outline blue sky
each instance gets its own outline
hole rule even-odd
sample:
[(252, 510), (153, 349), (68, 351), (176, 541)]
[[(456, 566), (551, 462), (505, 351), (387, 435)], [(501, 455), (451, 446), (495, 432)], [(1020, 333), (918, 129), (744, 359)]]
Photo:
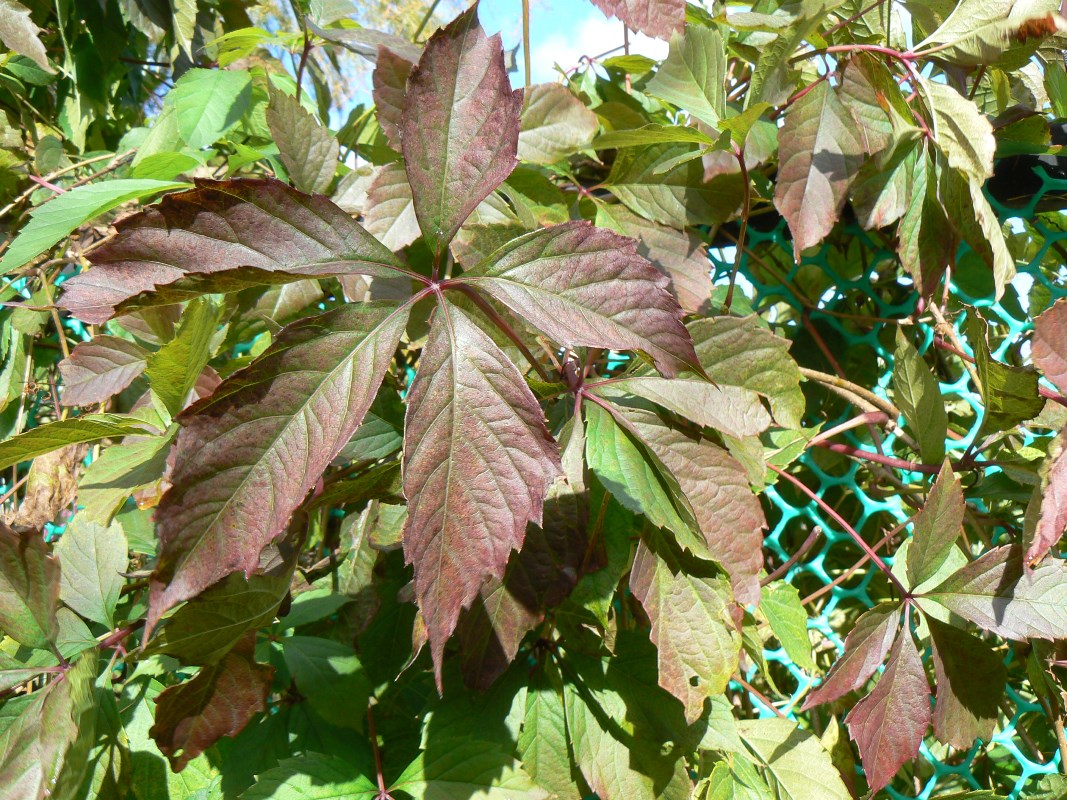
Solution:
[[(532, 78), (535, 83), (556, 81), (558, 75), (552, 66), (557, 63), (565, 69), (577, 66), (582, 55), (593, 56), (623, 44), (623, 24), (617, 19), (607, 17), (588, 0), (531, 0), (531, 54)], [(500, 32), (505, 48), (509, 49), (521, 43), (521, 0), (480, 0), (480, 19), (487, 32)], [(657, 59), (667, 56), (667, 43), (631, 33), (631, 52), (644, 54)], [(516, 57), (521, 68), (512, 77), (516, 86), (523, 83), (522, 65), (523, 55), (521, 47)]]

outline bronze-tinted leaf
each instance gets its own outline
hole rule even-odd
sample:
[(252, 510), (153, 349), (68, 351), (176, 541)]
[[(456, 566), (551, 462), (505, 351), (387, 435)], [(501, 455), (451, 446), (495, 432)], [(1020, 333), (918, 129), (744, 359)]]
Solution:
[(169, 608), (194, 596), (238, 569), (250, 574), (258, 566), (261, 549), (285, 529), (289, 517), (360, 424), (392, 359), (407, 319), (408, 307), (379, 303), (342, 306), (324, 314), (299, 321), (282, 330), (271, 347), (251, 366), (227, 379), (211, 396), (183, 412), (170, 488), (157, 515), (161, 552), (152, 580), (148, 626), (149, 632)]
[(400, 265), (396, 257), (328, 199), (301, 194), (275, 179), (223, 181), (199, 181), (196, 189), (166, 196), (161, 203), (117, 223), (118, 235), (92, 253), (93, 268), (67, 281), (59, 304), (86, 322), (102, 323), (108, 319), (119, 303), (138, 294), (175, 281), (190, 273), (213, 273), (243, 266), (315, 276), (343, 274), (393, 275)]
[(488, 38), (479, 24), (476, 5), (434, 34), (408, 80), (404, 105), (414, 113), (405, 114), (401, 127), (402, 150), (414, 198), (415, 212), (430, 248), (438, 258), (472, 211), (510, 174), (516, 162), (522, 92), (510, 89), (499, 34)]
[(869, 786), (873, 794), (884, 787), (904, 764), (915, 757), (931, 720), (930, 693), (926, 673), (910, 632), (905, 630), (898, 638), (890, 655), (885, 671), (870, 694), (853, 707), (845, 720), (850, 736), (858, 747)]
[(17, 532), (0, 522), (0, 631), (27, 647), (45, 649), (56, 637), (58, 632), (56, 613), (60, 589), (60, 565), (50, 554), (41, 533), (36, 530)]
[(201, 669), (193, 679), (167, 689), (157, 697), (156, 716), (150, 734), (169, 761), (173, 770), (178, 773), (192, 760), (224, 736), (234, 737), (245, 727), (255, 714), (266, 710), (266, 699), (275, 667), (254, 662), (254, 637), (249, 637), (218, 663)]
[(1032, 361), (1050, 381), (1062, 392), (1067, 392), (1067, 300), (1060, 300), (1034, 319), (1034, 332), (1032, 348)]
[(379, 168), (367, 191), (363, 222), (367, 230), (392, 250), (398, 250), (409, 245), (422, 234), (415, 215), (412, 194), (404, 168), (399, 164), (390, 164)]
[(90, 340), (79, 343), (71, 352), (70, 357), (59, 363), (62, 382), (61, 403), (66, 406), (79, 406), (102, 402), (125, 389), (145, 369), (148, 352), (135, 343), (115, 336), (99, 335)]
[(947, 559), (961, 532), (965, 509), (962, 487), (947, 461), (943, 466), (928, 496), (926, 503), (915, 517), (913, 539), (907, 555), (907, 574), (912, 586), (918, 586), (933, 576)]
[(794, 254), (798, 261), (804, 250), (822, 241), (832, 228), (844, 204), (850, 184), (861, 166), (864, 145), (857, 135), (855, 122), (828, 82), (822, 81), (790, 107), (779, 133), (780, 151), (780, 164), (773, 203), (786, 219), (794, 239)]
[(510, 241), (460, 279), (481, 289), (562, 345), (645, 351), (663, 374), (671, 376), (681, 369), (698, 365), (690, 338), (680, 322), (681, 310), (668, 290), (668, 279), (637, 254), (635, 241), (578, 220), (535, 231)]
[(900, 607), (894, 604), (883, 603), (864, 613), (846, 637), (844, 653), (840, 656), (821, 685), (807, 697), (803, 706), (803, 711), (820, 704), (830, 702), (863, 685), (883, 663), (893, 644), (900, 626)]
[(1024, 557), (1026, 564), (1032, 564), (1043, 558), (1059, 541), (1067, 528), (1067, 450), (1064, 446), (1065, 434), (1062, 430), (1054, 443), (1043, 471), (1040, 512), (1034, 532), (1033, 539), (1028, 544)]
[(410, 513), (404, 535), (405, 557), (414, 566), (417, 600), (425, 618), (439, 683), (444, 644), (455, 629), (462, 609), (471, 605), (487, 579), (502, 577), (511, 551), (522, 546), (528, 521), (541, 524), (543, 503), (554, 478), (562, 471), (555, 443), (545, 427), (543, 412), (518, 371), (502, 352), (458, 307), (444, 301), (436, 313), (407, 401), (404, 462), (404, 489)]
[(295, 96), (289, 95), (269, 84), (270, 100), (265, 116), (271, 134), (278, 149), (280, 158), (293, 184), (302, 191), (319, 194), (326, 193), (334, 177), (340, 154), (339, 143), (332, 133), (304, 108)]
[(629, 28), (654, 37), (666, 39), (673, 33), (682, 29), (685, 23), (685, 0), (593, 0), (594, 4), (609, 16), (617, 17)]
[(741, 638), (732, 621), (730, 611), (734, 601), (728, 582), (723, 575), (700, 574), (688, 567), (669, 563), (642, 540), (636, 554), (630, 577), (630, 587), (650, 618), (652, 639), (658, 647), (659, 684), (685, 704), (687, 721), (692, 723), (702, 715), (706, 699), (722, 693), (738, 665)]
[(999, 702), (1004, 691), (1006, 669), (1003, 659), (987, 644), (973, 635), (928, 616), (925, 620), (929, 626), (933, 645), (933, 659), (937, 681), (933, 720), (934, 732), (942, 742), (963, 749), (969, 748), (977, 737), (989, 742), (999, 714)]
[(413, 67), (413, 63), (382, 44), (378, 51), (378, 56), (373, 76), (373, 96), (379, 124), (390, 146), (397, 151), (401, 151), (401, 141), (400, 130), (403, 124), (406, 83)]

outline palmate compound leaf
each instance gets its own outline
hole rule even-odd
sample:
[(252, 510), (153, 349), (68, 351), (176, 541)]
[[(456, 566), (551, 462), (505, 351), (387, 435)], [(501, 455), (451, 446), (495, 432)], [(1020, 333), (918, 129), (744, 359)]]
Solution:
[(400, 129), (405, 165), (414, 198), (415, 212), (430, 249), (438, 259), (468, 216), (511, 172), (516, 164), (522, 91), (511, 91), (499, 35), (487, 37), (478, 20), (477, 4), (434, 34), (408, 79), (404, 106), (416, 112), (404, 115)]
[(874, 689), (851, 709), (845, 720), (850, 736), (857, 745), (870, 789), (874, 793), (887, 785), (903, 764), (915, 757), (931, 720), (928, 679), (910, 631), (903, 630), (889, 655), (886, 668)]
[(684, 702), (687, 722), (693, 723), (702, 715), (706, 699), (722, 693), (738, 665), (741, 639), (731, 620), (730, 611), (733, 601), (728, 579), (707, 570), (695, 572), (657, 553), (643, 539), (637, 550), (630, 577), (630, 588), (649, 616), (652, 625), (651, 636), (659, 651), (659, 685)]
[(404, 535), (405, 560), (414, 565), (417, 602), (425, 619), (439, 686), (445, 642), (457, 626), (461, 610), (472, 605), (486, 579), (502, 578), (510, 552), (521, 547), (528, 523), (541, 524), (543, 503), (553, 480), (563, 471), (556, 445), (545, 426), (543, 412), (517, 368), (484, 332), (459, 308), (443, 299), (436, 312), (408, 398), (404, 455), (404, 491), (408, 501), (409, 516)]
[(780, 164), (774, 199), (775, 206), (786, 219), (794, 239), (794, 253), (797, 261), (804, 250), (822, 241), (832, 228), (844, 204), (849, 188), (862, 163), (864, 144), (857, 134), (855, 121), (828, 82), (822, 81), (792, 105), (779, 132)]
[(616, 17), (631, 29), (657, 38), (666, 39), (673, 33), (682, 29), (685, 23), (685, 0), (593, 0), (594, 4), (608, 16)]
[(637, 242), (579, 220), (531, 232), (505, 245), (458, 279), (485, 292), (561, 345), (644, 351), (652, 358), (659, 372), (671, 377), (685, 367), (700, 369), (688, 335), (680, 321), (681, 309), (668, 291), (669, 279), (636, 253)]
[(155, 718), (150, 734), (169, 761), (173, 770), (178, 773), (192, 760), (224, 736), (235, 737), (257, 712), (266, 711), (266, 699), (275, 667), (254, 663), (254, 637), (248, 636), (218, 663), (204, 667), (190, 680), (168, 688), (158, 696)]
[(1005, 546), (994, 549), (960, 569), (936, 587), (920, 596), (920, 607), (933, 601), (985, 630), (1016, 642), (1032, 638), (1053, 640), (1067, 638), (1067, 564), (1061, 559), (1047, 559), (1031, 571), (1024, 571), (1019, 546)]
[(225, 380), (213, 395), (183, 412), (170, 489), (161, 502), (157, 517), (161, 551), (151, 582), (147, 626), (149, 633), (169, 608), (193, 597), (234, 571), (252, 572), (259, 563), (260, 551), (284, 529), (292, 513), (361, 423), (389, 366), (407, 321), (409, 307), (383, 303), (348, 305), (291, 324), (278, 335), (273, 344), (254, 364)]
[(196, 189), (169, 195), (158, 205), (118, 222), (118, 235), (94, 251), (91, 269), (66, 281), (59, 304), (84, 322), (103, 323), (115, 313), (115, 306), (130, 298), (193, 274), (207, 274), (247, 267), (298, 274), (306, 277), (355, 274), (390, 277), (402, 268), (396, 257), (349, 216), (324, 197), (304, 195), (275, 179), (243, 179), (227, 181), (198, 181)]
[(806, 710), (820, 704), (830, 702), (862, 686), (875, 672), (885, 659), (893, 645), (900, 625), (900, 608), (897, 604), (881, 603), (863, 614), (846, 637), (844, 653), (839, 657), (820, 686), (808, 696), (801, 710)]

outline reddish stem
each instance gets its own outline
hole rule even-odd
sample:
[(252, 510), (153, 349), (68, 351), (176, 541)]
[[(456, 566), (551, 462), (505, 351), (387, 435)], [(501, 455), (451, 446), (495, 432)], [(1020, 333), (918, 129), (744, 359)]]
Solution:
[(870, 558), (887, 577), (905, 600), (910, 601), (911, 595), (889, 567), (853, 527), (820, 497), (797, 478), (774, 464), (767, 463), (769, 468), (790, 482), (815, 503), (839, 525)]

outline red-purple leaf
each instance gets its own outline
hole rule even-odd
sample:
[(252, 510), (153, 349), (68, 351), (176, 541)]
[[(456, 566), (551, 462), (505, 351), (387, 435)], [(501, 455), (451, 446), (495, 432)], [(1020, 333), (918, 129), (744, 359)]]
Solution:
[(593, 3), (607, 15), (618, 18), (629, 28), (657, 38), (668, 39), (672, 33), (683, 30), (685, 22), (685, 0), (593, 0)]
[(1034, 331), (1032, 347), (1032, 361), (1051, 382), (1062, 392), (1067, 392), (1067, 299), (1061, 299), (1034, 319)]
[(1006, 679), (1006, 669), (1003, 659), (987, 644), (973, 635), (931, 617), (926, 617), (932, 639), (933, 658), (937, 682), (933, 723), (935, 735), (943, 742), (961, 749), (969, 748), (977, 737), (989, 742), (997, 721), (999, 706)]
[(779, 167), (774, 200), (775, 206), (786, 219), (794, 239), (794, 254), (798, 261), (804, 250), (822, 241), (833, 227), (844, 204), (850, 184), (861, 166), (864, 147), (856, 132), (856, 123), (827, 81), (822, 81), (790, 107), (779, 133), (780, 150)]
[(903, 630), (890, 654), (885, 671), (870, 694), (855, 705), (845, 719), (850, 736), (857, 745), (871, 792), (876, 792), (887, 785), (903, 764), (914, 758), (931, 721), (930, 693), (926, 673), (910, 632)]
[(56, 613), (60, 590), (60, 564), (49, 553), (41, 532), (34, 530), (16, 532), (0, 521), (0, 631), (26, 647), (43, 649), (56, 639), (58, 631)]
[(396, 257), (325, 197), (304, 195), (275, 180), (244, 179), (228, 181), (198, 181), (196, 189), (167, 195), (160, 204), (118, 222), (118, 235), (92, 253), (93, 268), (67, 281), (59, 304), (84, 321), (100, 324), (112, 316), (118, 304), (136, 295), (173, 282), (190, 273), (213, 273), (243, 266), (315, 276), (343, 274), (393, 275), (401, 266)]
[(1067, 528), (1067, 449), (1063, 446), (1067, 438), (1067, 432), (1061, 431), (1052, 448), (1044, 476), (1040, 502), (1040, 512), (1034, 533), (1033, 540), (1028, 543), (1024, 558), (1026, 564), (1032, 564), (1043, 558), (1059, 541)]
[(731, 619), (732, 594), (725, 576), (698, 575), (685, 568), (680, 569), (667, 563), (642, 540), (638, 547), (630, 577), (630, 588), (651, 620), (651, 638), (657, 644), (660, 686), (684, 702), (687, 722), (695, 722), (703, 712), (706, 699), (722, 693), (738, 665), (741, 638)]
[(680, 321), (681, 310), (668, 290), (669, 280), (636, 252), (636, 242), (579, 220), (535, 231), (509, 242), (460, 278), (478, 287), (562, 345), (598, 347), (620, 350), (639, 350), (649, 354), (660, 372), (670, 377), (686, 367), (701, 371), (690, 337)]
[(380, 126), (390, 146), (397, 151), (401, 151), (401, 137), (400, 130), (403, 124), (404, 100), (407, 80), (413, 67), (413, 63), (389, 49), (384, 44), (378, 48), (378, 57), (373, 75), (373, 97)]
[(522, 546), (528, 521), (541, 524), (543, 503), (551, 484), (562, 468), (556, 445), (545, 426), (543, 412), (518, 370), (498, 347), (458, 307), (443, 301), (435, 316), (408, 398), (404, 455), (404, 489), (410, 511), (403, 538), (406, 560), (414, 565), (417, 600), (426, 624), (439, 682), (444, 645), (456, 627), (462, 609), (471, 605), (487, 579), (501, 579), (511, 551)]
[(150, 631), (169, 608), (194, 596), (238, 569), (249, 575), (258, 567), (260, 551), (285, 528), (290, 516), (361, 423), (390, 364), (408, 317), (408, 307), (377, 303), (344, 306), (286, 327), (256, 363), (225, 380), (211, 396), (183, 412), (170, 490), (163, 498), (157, 516), (161, 554), (152, 578), (147, 627)]
[(399, 164), (389, 164), (379, 169), (368, 188), (363, 220), (366, 229), (388, 247), (395, 251), (412, 244), (422, 233), (415, 215), (411, 189), (403, 166)]
[(512, 555), (502, 581), (491, 581), (482, 589), (480, 597), (462, 618), (458, 628), (464, 679), (469, 686), (484, 690), (504, 671), (514, 658), (524, 636), (544, 618), (544, 612), (564, 601), (583, 574), (603, 567), (603, 548), (591, 543), (585, 495), (584, 467), (585, 429), (579, 418), (566, 441), (561, 457), (565, 475), (551, 485), (546, 499), (542, 526), (529, 525), (521, 551)]
[(275, 667), (254, 663), (254, 637), (250, 636), (217, 664), (203, 667), (193, 679), (164, 690), (158, 697), (154, 724), (149, 732), (175, 772), (180, 772), (188, 762), (199, 755), (224, 736), (234, 737), (245, 727), (255, 714), (266, 710), (266, 699)]
[(869, 610), (859, 617), (854, 627), (846, 637), (844, 653), (839, 657), (823, 682), (805, 701), (802, 710), (806, 710), (820, 704), (830, 702), (862, 686), (875, 672), (885, 659), (894, 642), (900, 623), (900, 606), (895, 604), (883, 603)]
[(522, 92), (511, 90), (499, 34), (488, 38), (477, 19), (477, 4), (433, 35), (408, 79), (404, 104), (408, 112), (404, 115), (400, 131), (407, 173), (414, 197), (415, 212), (431, 250), (438, 258), (475, 207), (506, 179), (516, 164)]
[(962, 530), (965, 507), (962, 487), (947, 460), (937, 477), (926, 503), (914, 519), (913, 539), (907, 554), (907, 576), (913, 588), (932, 578), (948, 557)]
[(128, 387), (145, 368), (148, 352), (135, 343), (114, 336), (98, 335), (91, 340), (78, 344), (67, 359), (59, 363), (63, 389), (61, 397), (62, 404), (66, 406), (80, 406), (103, 402)]

